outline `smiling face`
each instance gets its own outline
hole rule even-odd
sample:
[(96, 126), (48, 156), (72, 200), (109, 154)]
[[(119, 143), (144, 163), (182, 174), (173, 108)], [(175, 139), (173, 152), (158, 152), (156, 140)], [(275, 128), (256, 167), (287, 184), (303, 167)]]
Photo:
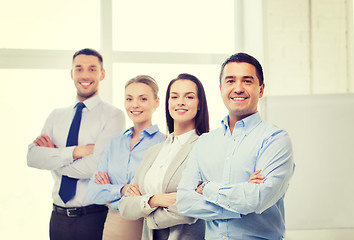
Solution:
[(77, 97), (79, 101), (83, 101), (93, 96), (97, 95), (98, 92), (99, 82), (104, 79), (105, 71), (102, 67), (97, 57), (92, 55), (86, 55), (82, 54), (77, 56), (76, 56), (73, 62), (71, 73), (71, 78), (73, 79), (75, 86), (77, 90)]
[(130, 83), (125, 89), (125, 107), (128, 117), (134, 122), (134, 126), (138, 124), (145, 128), (151, 125), (152, 119), (152, 115), (153, 113), (159, 105), (159, 98), (156, 98), (153, 91), (151, 87), (144, 83)]
[(238, 121), (257, 112), (257, 106), (259, 99), (263, 96), (264, 88), (264, 83), (259, 87), (259, 81), (256, 74), (256, 70), (254, 66), (248, 63), (242, 62), (229, 62), (225, 67), (222, 75), (220, 88), (223, 101), (228, 110), (229, 110), (230, 120), (234, 122)]
[(168, 102), (168, 109), (170, 114), (174, 121), (175, 131), (178, 131), (177, 127), (182, 126), (186, 131), (191, 130), (195, 128), (195, 118), (198, 111), (199, 107), (198, 91), (197, 86), (193, 81), (181, 79), (174, 82), (171, 86), (170, 90), (170, 94)]

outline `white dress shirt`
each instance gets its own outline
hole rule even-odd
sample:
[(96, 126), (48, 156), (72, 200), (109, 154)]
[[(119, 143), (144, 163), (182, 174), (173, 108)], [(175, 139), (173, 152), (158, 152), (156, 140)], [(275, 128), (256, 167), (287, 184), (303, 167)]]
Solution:
[[(76, 111), (76, 107), (77, 99), (75, 104), (69, 107), (60, 109), (55, 109), (49, 116), (46, 121), (41, 134), (48, 135), (56, 147), (50, 148), (37, 146), (33, 143), (28, 146), (27, 162), (30, 167), (42, 169), (51, 170), (54, 180), (54, 185), (52, 195), (54, 204), (65, 207), (75, 207), (86, 206), (91, 204), (86, 197), (86, 192), (89, 180), (95, 171), (101, 155), (106, 145), (111, 138), (115, 136), (123, 133), (125, 126), (125, 118), (123, 112), (107, 103), (103, 102), (98, 95), (84, 101), (85, 107), (82, 112), (82, 116), (78, 140), (78, 145), (95, 144), (93, 153), (80, 159), (73, 159), (73, 151), (76, 146), (66, 147), (67, 137), (72, 120)], [(58, 194), (61, 182), (62, 175), (78, 179), (75, 197), (65, 204)]]
[(162, 192), (162, 185), (164, 177), (168, 168), (172, 161), (176, 156), (176, 155), (180, 150), (181, 148), (192, 135), (197, 135), (194, 128), (193, 130), (175, 137), (173, 132), (171, 133), (166, 140), (157, 157), (151, 167), (147, 172), (145, 178), (145, 185), (144, 183), (146, 193), (150, 193), (153, 194)]

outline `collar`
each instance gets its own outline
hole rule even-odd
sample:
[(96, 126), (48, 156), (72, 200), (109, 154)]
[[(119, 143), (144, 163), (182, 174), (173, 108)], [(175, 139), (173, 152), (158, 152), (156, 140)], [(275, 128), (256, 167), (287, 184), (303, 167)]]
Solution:
[(195, 136), (193, 135), (198, 136), (196, 133), (195, 129), (194, 129), (190, 131), (185, 133), (178, 136), (174, 136), (174, 133), (169, 134), (169, 135), (166, 141), (169, 143), (177, 142), (182, 145), (186, 143), (190, 137)]
[[(143, 130), (140, 134), (145, 133), (146, 133), (151, 136), (152, 135), (154, 135), (157, 131), (158, 133), (159, 129), (157, 125), (155, 124), (153, 125), (152, 125)], [(128, 129), (123, 133), (123, 135), (128, 134), (126, 135), (131, 135), (133, 133), (133, 129), (135, 128), (132, 127)]]
[[(246, 136), (250, 132), (257, 126), (262, 122), (259, 112), (257, 112), (241, 120), (236, 122), (235, 127), (234, 129), (241, 128), (245, 128)], [(228, 115), (221, 121), (224, 131), (224, 136), (229, 128), (229, 115)]]
[[(98, 94), (94, 96), (89, 98), (84, 101), (83, 102), (88, 110), (91, 110), (101, 102), (102, 102), (102, 101), (99, 95)], [(79, 102), (77, 98), (76, 100), (73, 108), (75, 108), (76, 104)]]

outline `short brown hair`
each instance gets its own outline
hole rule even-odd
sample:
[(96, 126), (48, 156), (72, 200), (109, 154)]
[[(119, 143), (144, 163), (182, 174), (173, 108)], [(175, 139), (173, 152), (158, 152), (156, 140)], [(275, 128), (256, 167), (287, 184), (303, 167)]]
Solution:
[(74, 62), (75, 58), (79, 55), (81, 55), (96, 56), (98, 59), (102, 69), (103, 67), (103, 58), (101, 54), (97, 51), (93, 49), (87, 48), (83, 49), (82, 49), (74, 53), (72, 61)]

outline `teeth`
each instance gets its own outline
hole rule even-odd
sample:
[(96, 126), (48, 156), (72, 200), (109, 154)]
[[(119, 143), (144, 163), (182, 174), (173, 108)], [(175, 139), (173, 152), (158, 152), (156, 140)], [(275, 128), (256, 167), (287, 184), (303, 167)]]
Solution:
[(231, 98), (234, 100), (244, 100), (246, 98)]
[(186, 112), (188, 110), (184, 109), (178, 109), (175, 111), (182, 112)]
[(81, 82), (81, 85), (86, 86), (88, 86), (92, 83), (88, 82)]
[(137, 115), (135, 114), (140, 114), (142, 112), (138, 111), (133, 111), (130, 113)]

